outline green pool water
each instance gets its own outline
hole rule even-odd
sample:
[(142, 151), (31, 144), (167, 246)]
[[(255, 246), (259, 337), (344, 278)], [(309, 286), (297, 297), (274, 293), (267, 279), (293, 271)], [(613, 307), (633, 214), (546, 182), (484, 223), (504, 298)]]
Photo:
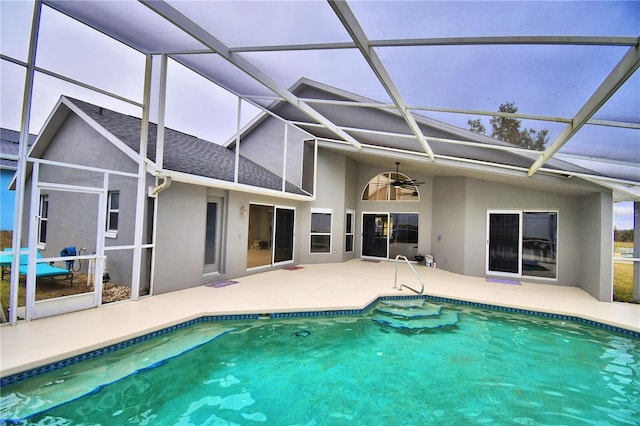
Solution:
[(199, 323), (113, 353), (3, 388), (0, 403), (0, 417), (7, 423), (51, 425), (386, 425), (465, 425), (469, 424), (564, 425), (638, 425), (640, 420), (640, 340), (574, 322), (416, 300), (379, 304), (366, 315)]

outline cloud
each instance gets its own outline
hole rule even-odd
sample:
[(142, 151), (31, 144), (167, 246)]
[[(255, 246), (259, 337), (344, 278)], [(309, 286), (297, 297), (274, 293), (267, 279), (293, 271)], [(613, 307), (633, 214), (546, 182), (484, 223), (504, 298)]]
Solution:
[(625, 230), (634, 228), (634, 207), (633, 202), (621, 202), (614, 205), (614, 224), (617, 229)]
[(622, 202), (624, 203), (619, 203), (615, 204), (614, 208), (614, 212), (616, 216), (626, 216), (633, 217), (634, 214), (634, 210), (633, 203), (629, 202)]

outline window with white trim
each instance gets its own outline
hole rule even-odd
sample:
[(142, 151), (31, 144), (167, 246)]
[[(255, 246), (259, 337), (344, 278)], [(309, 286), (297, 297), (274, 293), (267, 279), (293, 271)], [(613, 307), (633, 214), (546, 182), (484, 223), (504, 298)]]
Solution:
[(312, 209), (311, 214), (310, 252), (311, 253), (331, 253), (331, 240), (332, 218), (332, 209)]
[(408, 182), (413, 181), (407, 176), (402, 173), (390, 172), (385, 172), (374, 177), (366, 184), (361, 197), (362, 201), (420, 201), (417, 185), (409, 183), (407, 184), (401, 184), (397, 181)]
[(345, 231), (345, 252), (354, 252), (354, 231), (355, 225), (354, 223), (355, 213), (353, 209), (346, 210)]
[(106, 235), (111, 237), (115, 237), (117, 235), (119, 218), (119, 191), (109, 191), (108, 193), (107, 208)]
[(38, 245), (43, 247), (46, 243), (47, 235), (48, 213), (48, 195), (40, 195), (40, 199), (38, 219)]

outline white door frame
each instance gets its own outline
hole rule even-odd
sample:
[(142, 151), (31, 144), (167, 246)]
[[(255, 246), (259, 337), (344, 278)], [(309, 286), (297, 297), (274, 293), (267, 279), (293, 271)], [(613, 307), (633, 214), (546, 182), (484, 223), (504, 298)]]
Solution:
[[(104, 242), (106, 211), (106, 194), (108, 186), (108, 174), (104, 173), (103, 187), (89, 187), (73, 185), (39, 182), (39, 163), (35, 162), (33, 166), (32, 175), (32, 186), (30, 208), (29, 235), (29, 253), (26, 282), (26, 306), (25, 319), (29, 320), (39, 318), (96, 307), (100, 305), (102, 300), (102, 283), (104, 248)], [(96, 251), (95, 255), (80, 256), (73, 259), (85, 259), (95, 262), (94, 274), (93, 278), (94, 286), (94, 292), (38, 301), (35, 300), (36, 292), (36, 263), (54, 261), (58, 258), (35, 259), (38, 240), (39, 202), (42, 190), (91, 194), (98, 196), (98, 207)]]

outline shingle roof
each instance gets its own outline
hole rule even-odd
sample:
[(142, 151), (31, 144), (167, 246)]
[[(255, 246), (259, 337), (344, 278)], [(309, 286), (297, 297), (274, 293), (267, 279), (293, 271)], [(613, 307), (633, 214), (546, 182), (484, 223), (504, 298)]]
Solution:
[[(163, 161), (163, 169), (204, 177), (233, 182), (234, 176), (235, 155), (234, 151), (217, 144), (165, 127), (165, 141)], [(141, 119), (113, 111), (82, 101), (67, 97), (67, 99), (77, 106), (100, 125), (136, 152), (139, 151)], [(281, 190), (282, 186), (282, 178), (241, 155), (239, 161), (238, 179), (239, 183), (268, 189)], [(156, 153), (156, 145), (157, 125), (150, 122), (148, 136), (148, 158), (154, 162)], [(307, 194), (291, 183), (286, 182), (286, 192), (304, 195)]]
[[(0, 128), (0, 151), (2, 155), (0, 157), (0, 168), (13, 170), (17, 169), (17, 162), (16, 160), (4, 158), (6, 156), (17, 156), (19, 153), (19, 144), (20, 132), (4, 128)], [(29, 134), (28, 146), (32, 145), (36, 138), (37, 135)]]

